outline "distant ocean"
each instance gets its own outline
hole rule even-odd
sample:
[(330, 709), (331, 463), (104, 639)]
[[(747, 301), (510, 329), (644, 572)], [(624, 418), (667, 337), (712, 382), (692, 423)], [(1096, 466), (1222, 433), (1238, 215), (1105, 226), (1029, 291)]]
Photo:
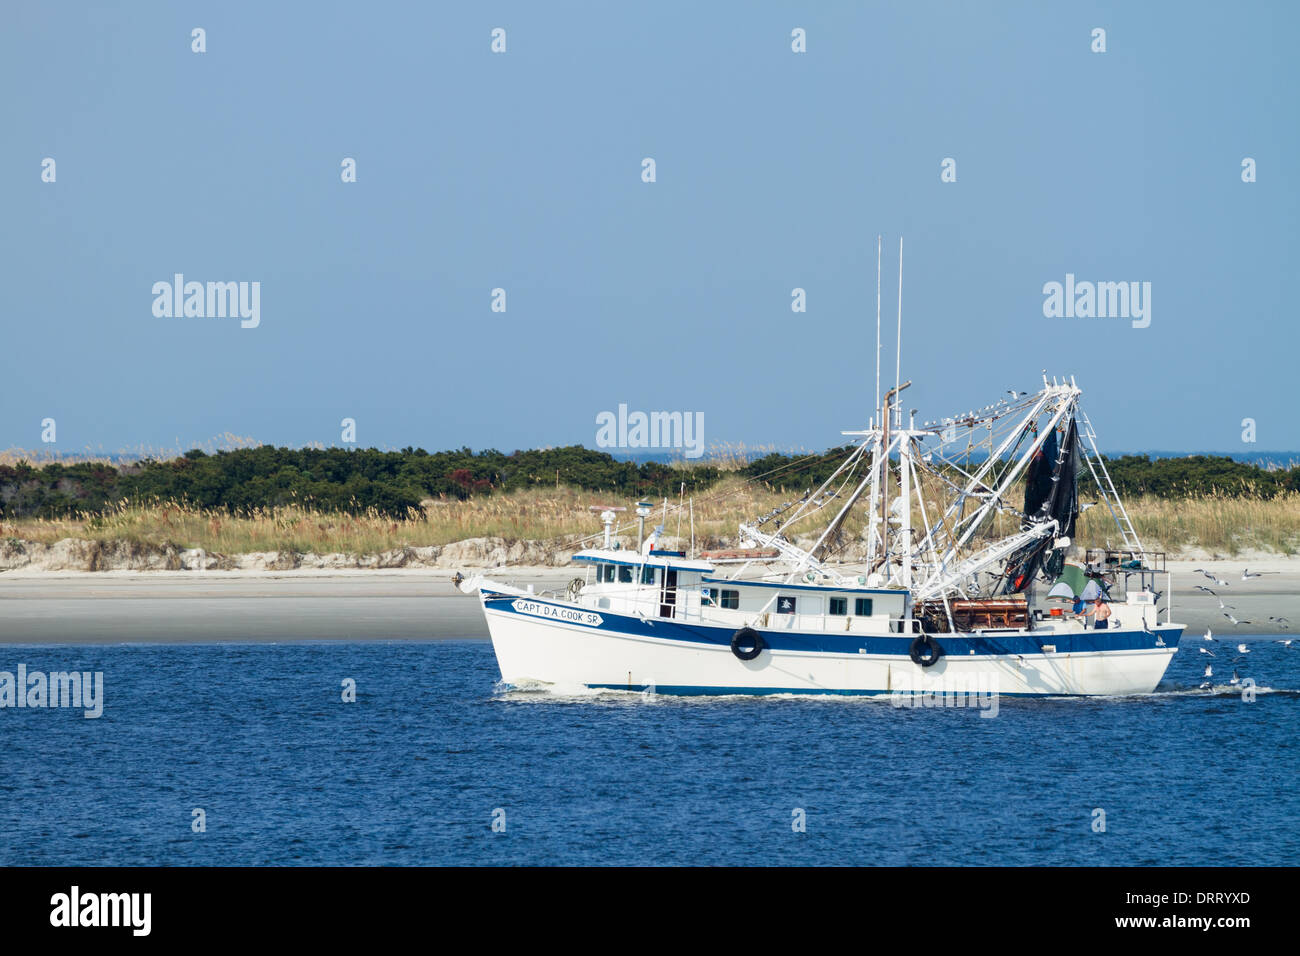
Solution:
[(1178, 458), (1194, 456), (1227, 457), (1237, 461), (1256, 465), (1267, 468), (1288, 468), (1300, 465), (1300, 452), (1274, 451), (1243, 452), (1239, 451), (1202, 451), (1198, 452), (1152, 451), (1137, 452), (1125, 451), (1104, 451), (1104, 455), (1109, 458), (1120, 457), (1124, 455), (1145, 455), (1153, 459)]
[[(1254, 703), (1222, 684), (1212, 693), (1197, 690), (1205, 660), (1193, 635), (1175, 658), (1160, 692), (1142, 699), (1003, 700), (993, 720), (968, 709), (896, 709), (887, 702), (858, 699), (681, 699), (614, 693), (564, 697), (502, 689), (488, 642), (160, 646), (0, 646), (0, 669), (103, 671), (105, 705), (99, 720), (71, 710), (0, 709), (0, 864), (729, 864), (1294, 865), (1300, 855), (1300, 650), (1259, 639), (1241, 669), (1260, 686)], [(344, 678), (356, 680), (357, 703), (340, 701)], [(192, 831), (200, 808), (207, 832)]]
[[(1176, 458), (1197, 455), (1229, 458), (1267, 468), (1288, 468), (1300, 465), (1300, 451), (1124, 451), (1102, 450), (1107, 459), (1127, 455), (1146, 455), (1151, 458)], [(621, 449), (597, 449), (617, 460), (639, 464), (649, 462), (671, 463), (685, 460), (681, 449), (651, 449), (640, 451)], [(762, 457), (773, 452), (791, 456), (820, 454), (827, 449), (816, 451), (799, 447), (780, 448), (765, 446), (744, 449), (750, 458)], [(141, 454), (133, 452), (101, 453), (96, 456), (119, 465), (140, 461)], [(90, 453), (73, 452), (65, 454), (53, 454), (46, 458), (37, 456), (39, 461), (57, 461), (68, 463), (82, 460)], [(734, 456), (728, 452), (713, 454), (706, 450), (702, 457), (691, 461), (706, 464), (718, 458), (730, 461)], [(394, 452), (399, 449), (384, 447), (381, 451)], [(174, 453), (160, 452), (164, 457)]]
[[(1176, 458), (1195, 456), (1227, 457), (1237, 461), (1256, 465), (1267, 468), (1288, 468), (1300, 465), (1300, 451), (1135, 451), (1103, 450), (1103, 455), (1108, 458), (1116, 458), (1126, 455), (1145, 455), (1153, 459)], [(618, 450), (605, 450), (617, 460), (639, 463), (653, 461), (666, 463), (683, 460), (681, 451), (648, 451), (643, 453)], [(777, 449), (778, 454), (793, 455), (821, 454), (802, 448)], [(761, 457), (772, 451), (751, 452), (752, 457)], [(707, 452), (697, 462), (708, 463), (710, 457)]]

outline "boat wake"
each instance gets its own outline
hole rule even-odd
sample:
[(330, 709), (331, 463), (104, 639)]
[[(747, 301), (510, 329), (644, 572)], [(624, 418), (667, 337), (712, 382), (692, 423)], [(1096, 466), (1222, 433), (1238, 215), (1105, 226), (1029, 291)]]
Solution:
[(651, 689), (646, 690), (607, 688), (593, 688), (578, 684), (555, 684), (538, 681), (522, 681), (517, 684), (498, 683), (494, 686), (492, 700), (504, 702), (561, 703), (566, 702), (645, 704), (656, 703), (695, 704), (724, 701), (747, 702), (802, 700), (822, 704), (831, 702), (842, 703), (874, 703), (887, 702), (892, 698), (888, 692), (872, 695), (854, 695), (815, 693), (786, 693), (758, 694), (742, 691), (729, 694), (660, 694)]
[[(1149, 696), (1160, 697), (1240, 697), (1244, 689), (1239, 685), (1226, 684), (1216, 684), (1208, 688), (1179, 686), (1159, 687)], [(1300, 690), (1267, 686), (1255, 686), (1252, 692), (1257, 695), (1273, 694), (1287, 696), (1300, 696)]]
[(492, 700), (515, 703), (600, 702), (634, 702), (651, 700), (659, 696), (644, 691), (595, 688), (576, 683), (558, 684), (536, 681), (522, 681), (516, 684), (497, 683), (493, 689)]
[[(632, 690), (588, 687), (580, 684), (555, 684), (538, 681), (523, 681), (518, 684), (496, 683), (491, 700), (510, 703), (595, 703), (644, 705), (670, 703), (695, 705), (719, 702), (802, 701), (823, 705), (877, 705), (890, 703), (893, 699), (890, 693), (855, 695), (800, 693), (757, 694), (741, 692), (732, 694), (690, 695), (657, 694), (652, 690)], [(1003, 702), (1032, 706), (1035, 701), (1086, 703), (1092, 701), (1123, 701), (1154, 698), (1187, 698), (1240, 697), (1243, 692), (1242, 686), (1224, 683), (1209, 687), (1169, 685), (1160, 687), (1148, 694), (1118, 695), (1065, 695), (1034, 698), (1012, 697)], [(1255, 695), (1273, 695), (1300, 697), (1300, 689), (1258, 686), (1252, 689)]]

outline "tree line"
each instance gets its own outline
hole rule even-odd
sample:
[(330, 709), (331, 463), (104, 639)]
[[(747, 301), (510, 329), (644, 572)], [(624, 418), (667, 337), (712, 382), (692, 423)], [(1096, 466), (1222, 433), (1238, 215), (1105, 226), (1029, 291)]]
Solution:
[[(0, 465), (0, 516), (8, 518), (54, 518), (101, 511), (119, 504), (174, 500), (205, 509), (239, 513), (293, 504), (328, 512), (362, 513), (371, 510), (401, 519), (428, 498), (461, 499), (541, 486), (565, 486), (627, 498), (677, 496), (684, 482), (686, 495), (701, 493), (732, 471), (772, 488), (796, 493), (819, 484), (844, 460), (848, 447), (810, 455), (772, 453), (731, 471), (704, 462), (681, 465), (650, 461), (635, 463), (580, 446), (512, 452), (463, 449), (431, 453), (413, 447), (397, 451), (261, 447), (209, 453), (196, 449), (171, 460), (148, 459), (116, 465), (96, 462)], [(1214, 494), (1268, 498), (1300, 489), (1300, 467), (1271, 470), (1225, 457), (1205, 456), (1153, 459), (1142, 454), (1108, 459), (1109, 470), (1122, 496), (1184, 497)]]

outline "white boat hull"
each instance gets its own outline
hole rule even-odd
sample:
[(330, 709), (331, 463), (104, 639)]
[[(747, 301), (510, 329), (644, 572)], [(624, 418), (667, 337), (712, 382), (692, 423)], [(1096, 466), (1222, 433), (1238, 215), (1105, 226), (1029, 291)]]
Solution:
[[(816, 651), (779, 646), (801, 636), (759, 630), (769, 645), (752, 661), (738, 659), (720, 629), (592, 610), (563, 602), (510, 600), (504, 595), (485, 602), (485, 613), (503, 681), (514, 686), (533, 683), (638, 690), (675, 694), (856, 694), (864, 695), (989, 690), (1008, 696), (1123, 695), (1151, 693), (1162, 679), (1182, 630), (1180, 626), (1162, 626), (1150, 632), (1085, 632), (1089, 645), (1114, 644), (1114, 649), (1051, 650), (1063, 643), (1061, 635), (935, 635), (945, 652), (934, 665), (925, 668), (908, 657), (909, 637), (877, 637), (841, 652), (827, 649), (826, 635), (804, 635)], [(1000, 646), (1014, 646), (1014, 653), (995, 653)], [(518, 611), (516, 604), (533, 609), (532, 613)]]

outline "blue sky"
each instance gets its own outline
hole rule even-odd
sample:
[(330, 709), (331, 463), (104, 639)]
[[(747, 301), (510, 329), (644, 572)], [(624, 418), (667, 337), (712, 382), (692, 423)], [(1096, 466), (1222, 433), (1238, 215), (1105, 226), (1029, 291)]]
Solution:
[[(903, 373), (921, 420), (964, 411), (1038, 382), (1040, 369), (1077, 376), (1104, 448), (1243, 450), (1241, 419), (1256, 419), (1258, 449), (1300, 449), (1295, 393), (1295, 282), (1300, 214), (1297, 64), (1288, 46), (1300, 30), (1300, 4), (817, 3), (489, 4), (7, 3), (0, 29), (0, 187), (3, 332), (0, 446), (39, 447), (43, 418), (57, 421), (57, 451), (187, 446), (226, 432), (278, 444), (339, 443), (341, 419), (355, 418), (359, 445), (520, 448), (595, 441), (597, 413), (618, 408), (703, 412), (706, 441), (824, 448), (864, 422), (874, 398), (875, 235), (885, 235), (886, 369), (891, 380), (897, 237), (905, 237)], [(155, 317), (151, 287), (179, 272), (189, 280), (261, 282), (261, 325), (248, 330), (232, 319)], [(1151, 282), (1151, 323), (1044, 317), (1044, 282), (1078, 280)], [(357, 183), (340, 182), (342, 158), (356, 158)], [(506, 29), (507, 53), (490, 52), (492, 28)], [(956, 159), (957, 182), (939, 181), (943, 158)], [(1256, 160), (1258, 182), (1241, 182), (1242, 158)], [(793, 288), (806, 289), (807, 313), (791, 312)], [(641, 182), (642, 158), (655, 158), (657, 182)], [(807, 31), (807, 53), (791, 52), (793, 28)], [(206, 30), (206, 53), (191, 52), (192, 28)], [(1106, 29), (1106, 53), (1091, 52), (1093, 28)], [(56, 182), (41, 182), (43, 158), (56, 159)], [(489, 308), (496, 287), (506, 289), (506, 312)]]

